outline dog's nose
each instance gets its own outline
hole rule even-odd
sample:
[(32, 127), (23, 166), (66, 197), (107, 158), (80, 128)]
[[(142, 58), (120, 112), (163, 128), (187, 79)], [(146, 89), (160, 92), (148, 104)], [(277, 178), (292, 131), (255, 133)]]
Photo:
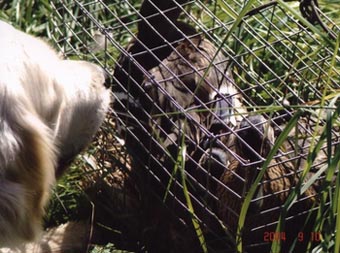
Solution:
[(112, 75), (105, 70), (103, 70), (104, 74), (105, 82), (104, 80), (104, 85), (106, 88), (110, 88), (112, 84), (113, 81), (111, 80), (113, 80)]

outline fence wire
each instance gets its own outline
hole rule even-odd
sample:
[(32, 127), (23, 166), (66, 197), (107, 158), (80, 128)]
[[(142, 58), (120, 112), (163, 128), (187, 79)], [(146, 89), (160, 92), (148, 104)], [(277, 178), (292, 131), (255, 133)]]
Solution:
[[(337, 169), (331, 176), (327, 171), (332, 167), (337, 154), (335, 147), (339, 144), (338, 93), (340, 86), (340, 61), (337, 48), (339, 28), (316, 0), (304, 1), (243, 1), (223, 0), (203, 1), (177, 0), (163, 1), (159, 0), (131, 1), (122, 0), (102, 1), (79, 1), (57, 0), (52, 3), (54, 11), (52, 32), (55, 43), (67, 58), (84, 59), (95, 62), (107, 70), (114, 80), (112, 89), (114, 98), (110, 119), (104, 126), (103, 135), (113, 136), (109, 151), (103, 146), (100, 151), (102, 159), (113, 159), (105, 169), (128, 171), (130, 177), (134, 177), (139, 198), (146, 199), (152, 222), (156, 224), (173, 223), (164, 227), (175, 232), (157, 231), (171, 243), (151, 242), (149, 252), (233, 252), (241, 239), (246, 252), (268, 252), (273, 241), (281, 241), (285, 253), (303, 231), (306, 238), (295, 246), (303, 248), (313, 240), (309, 237), (314, 228), (317, 212), (329, 204), (330, 198), (323, 199), (320, 193), (334, 188)], [(248, 203), (246, 217), (239, 216)], [(275, 232), (278, 225), (282, 232)], [(165, 204), (164, 210), (158, 206)]]

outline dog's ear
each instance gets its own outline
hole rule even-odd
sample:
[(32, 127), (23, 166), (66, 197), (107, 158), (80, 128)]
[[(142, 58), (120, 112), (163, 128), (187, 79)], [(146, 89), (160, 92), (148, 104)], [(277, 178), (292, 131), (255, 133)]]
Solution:
[(22, 100), (17, 102), (18, 97), (12, 96), (8, 96), (3, 93), (1, 97), (0, 122), (0, 229), (0, 245), (12, 244), (15, 245), (19, 242), (25, 240), (32, 240), (38, 234), (41, 229), (41, 219), (44, 213), (44, 208), (47, 202), (51, 186), (54, 182), (55, 152), (53, 148), (53, 139), (51, 133), (37, 117), (29, 111), (29, 105)]

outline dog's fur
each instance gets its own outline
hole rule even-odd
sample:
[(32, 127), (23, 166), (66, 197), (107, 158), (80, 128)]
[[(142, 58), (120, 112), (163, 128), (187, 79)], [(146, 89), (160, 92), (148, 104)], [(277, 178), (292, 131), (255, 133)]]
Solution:
[(21, 242), (32, 240), (39, 234), (45, 206), (48, 200), (51, 188), (56, 178), (76, 155), (88, 144), (102, 122), (109, 105), (110, 99), (109, 91), (104, 87), (105, 77), (104, 71), (99, 67), (91, 63), (79, 61), (62, 60), (47, 43), (17, 30), (5, 22), (0, 21), (0, 246), (16, 245)]
[(47, 229), (41, 237), (39, 241), (29, 243), (13, 248), (0, 248), (0, 253), (54, 253), (77, 252), (86, 252), (88, 245), (89, 240), (93, 238), (92, 235), (92, 229), (91, 225), (84, 222), (68, 222), (68, 223), (60, 225), (59, 226)]

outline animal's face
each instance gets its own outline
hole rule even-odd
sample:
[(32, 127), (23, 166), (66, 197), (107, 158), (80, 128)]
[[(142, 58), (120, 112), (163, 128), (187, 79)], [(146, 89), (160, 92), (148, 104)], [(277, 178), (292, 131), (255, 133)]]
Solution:
[(200, 36), (187, 40), (181, 41), (172, 53), (157, 66), (149, 70), (151, 78), (145, 78), (142, 86), (154, 101), (158, 105), (166, 112), (179, 111), (180, 107), (186, 110), (191, 109), (191, 113), (197, 111), (202, 124), (210, 128), (211, 121), (213, 117), (214, 124), (220, 122), (221, 125), (230, 125), (234, 127), (242, 118), (239, 114), (244, 112), (242, 105), (242, 96), (238, 91), (229, 68), (229, 60), (208, 40)]
[(59, 175), (76, 155), (87, 146), (103, 121), (110, 102), (110, 96), (109, 91), (105, 85), (106, 78), (103, 70), (94, 64), (82, 61), (70, 61), (60, 59), (53, 49), (41, 40), (14, 29), (12, 26), (0, 21), (0, 170), (0, 246), (17, 245), (21, 242), (34, 239), (40, 230), (44, 209), (57, 174)]

